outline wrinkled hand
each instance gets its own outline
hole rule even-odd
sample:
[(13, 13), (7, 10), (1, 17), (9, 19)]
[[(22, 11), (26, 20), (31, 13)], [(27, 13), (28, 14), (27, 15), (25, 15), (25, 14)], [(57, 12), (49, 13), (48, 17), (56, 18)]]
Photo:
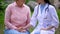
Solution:
[(25, 27), (20, 27), (19, 26), (18, 31), (23, 32), (27, 31), (23, 28)]

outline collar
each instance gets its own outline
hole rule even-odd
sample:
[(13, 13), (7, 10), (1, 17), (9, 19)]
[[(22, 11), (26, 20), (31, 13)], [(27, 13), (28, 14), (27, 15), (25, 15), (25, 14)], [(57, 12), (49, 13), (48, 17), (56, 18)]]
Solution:
[[(15, 1), (14, 3), (16, 7), (19, 7)], [(23, 6), (21, 7), (24, 7), (24, 3)]]

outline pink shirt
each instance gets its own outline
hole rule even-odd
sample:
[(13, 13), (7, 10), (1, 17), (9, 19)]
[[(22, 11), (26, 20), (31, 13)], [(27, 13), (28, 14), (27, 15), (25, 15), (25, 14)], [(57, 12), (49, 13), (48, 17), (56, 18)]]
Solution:
[(17, 28), (26, 26), (30, 21), (30, 9), (27, 5), (23, 4), (23, 7), (18, 7), (15, 1), (14, 3), (13, 3), (7, 6), (9, 7), (6, 8), (5, 15), (5, 22), (6, 28), (15, 29)]

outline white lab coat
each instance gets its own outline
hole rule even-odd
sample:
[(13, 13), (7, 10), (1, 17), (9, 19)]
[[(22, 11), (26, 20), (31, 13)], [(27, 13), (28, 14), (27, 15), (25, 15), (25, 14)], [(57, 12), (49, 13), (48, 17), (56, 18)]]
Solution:
[[(46, 4), (46, 6), (44, 7), (44, 9), (43, 9), (43, 13), (41, 14), (41, 9), (40, 9), (40, 5), (39, 5), (39, 8), (38, 8), (38, 5), (35, 7), (34, 12), (32, 16), (30, 23), (32, 26), (36, 28), (33, 31), (31, 34), (54, 34), (55, 33), (55, 28), (53, 28), (51, 30), (47, 30), (48, 31), (40, 30), (41, 28), (46, 28), (50, 26), (55, 26), (56, 28), (58, 28), (58, 24), (59, 24), (58, 16), (57, 16), (56, 9), (52, 5), (49, 5), (49, 10), (45, 10), (48, 7), (48, 4)], [(35, 27), (38, 20), (38, 24), (37, 27)], [(38, 14), (37, 14), (37, 11), (38, 11)], [(38, 15), (36, 16), (36, 15)], [(39, 10), (38, 9), (39, 9)]]

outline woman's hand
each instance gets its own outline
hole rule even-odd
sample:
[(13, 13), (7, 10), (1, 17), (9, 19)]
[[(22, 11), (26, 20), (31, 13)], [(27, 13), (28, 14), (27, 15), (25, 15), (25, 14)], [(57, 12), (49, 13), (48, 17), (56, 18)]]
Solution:
[(17, 30), (20, 32), (25, 32), (26, 31), (23, 27), (19, 27)]
[(29, 24), (27, 26), (23, 27), (19, 27), (17, 30), (21, 32), (25, 32), (27, 28), (29, 28), (33, 26)]
[(50, 29), (54, 28), (54, 26), (50, 26), (47, 28), (41, 28), (41, 30), (52, 30)]
[(42, 28), (39, 30), (49, 30), (46, 28)]

